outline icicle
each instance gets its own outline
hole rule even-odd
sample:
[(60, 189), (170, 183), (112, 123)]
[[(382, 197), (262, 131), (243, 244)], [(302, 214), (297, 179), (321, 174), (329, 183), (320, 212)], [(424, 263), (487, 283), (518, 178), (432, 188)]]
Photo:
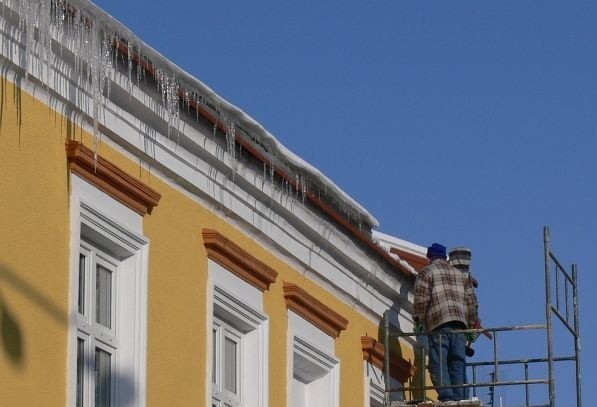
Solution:
[(297, 172), (295, 175), (295, 191), (297, 197), (298, 195), (298, 194), (300, 182), (299, 174)]
[(270, 152), (269, 162), (270, 168), (270, 181), (273, 188), (274, 182), (275, 169), (274, 167), (273, 156)]
[(136, 70), (137, 86), (140, 87), (141, 83), (142, 75), (143, 63), (142, 58), (141, 45), (137, 43), (137, 63)]
[(164, 109), (168, 126), (168, 139), (170, 136), (172, 127), (178, 128), (179, 120), (179, 92), (180, 86), (176, 80), (176, 74), (171, 79), (160, 70), (156, 70), (156, 78), (162, 98), (162, 102)]
[(128, 75), (127, 90), (129, 94), (129, 98), (132, 98), (132, 89), (133, 85), (132, 80), (133, 58), (133, 43), (130, 41), (128, 41), (127, 46), (127, 55)]
[(235, 146), (236, 130), (234, 122), (230, 120), (228, 120), (225, 127), (226, 127), (226, 132), (227, 150), (233, 160), (234, 160), (235, 156)]
[[(104, 28), (103, 35), (102, 47), (103, 51), (102, 56), (102, 87), (105, 82), (106, 90), (106, 99), (110, 100), (109, 99), (111, 94), (111, 83), (113, 79), (113, 74), (114, 70), (113, 63), (113, 34), (107, 29), (109, 28)], [(106, 100), (103, 101), (104, 109), (106, 104)]]
[(19, 13), (21, 19), (20, 22), (21, 29), (26, 32), (25, 49), (25, 71), (27, 80), (28, 80), (32, 61), (35, 43), (34, 33), (35, 29), (34, 25), (39, 14), (39, 0), (33, 0), (21, 2)]
[[(54, 0), (54, 21), (56, 21), (57, 31), (57, 37), (60, 44), (64, 44), (64, 40), (65, 30), (64, 23), (66, 19), (66, 14), (68, 10), (68, 5), (63, 4), (62, 0)], [(60, 46), (60, 56), (62, 60), (63, 54), (63, 46)]]
[(102, 89), (101, 66), (101, 44), (97, 24), (93, 24), (89, 32), (91, 38), (86, 39), (91, 42), (91, 48), (89, 58), (87, 61), (87, 69), (91, 77), (91, 87), (93, 102), (93, 132), (95, 150), (97, 153), (97, 149), (99, 141), (99, 131), (98, 127), (99, 115), (99, 108), (101, 104)]
[(215, 106), (216, 120), (214, 121), (213, 132), (213, 139), (215, 142), (218, 127), (218, 123), (221, 118), (221, 114), (219, 108), (219, 100), (216, 99), (215, 102)]
[[(43, 71), (39, 68), (39, 79), (47, 86), (49, 83), (49, 76), (50, 68), (49, 70), (51, 50), (51, 12), (50, 8), (51, 4), (46, 0), (41, 0), (40, 4), (38, 22), (38, 31), (39, 57)], [(45, 82), (43, 78), (43, 72), (45, 72)]]
[(71, 30), (72, 45), (73, 51), (75, 55), (75, 71), (79, 84), (82, 73), (81, 65), (82, 65), (81, 57), (82, 31), (81, 16), (80, 11), (76, 8), (75, 14), (72, 19), (72, 26)]
[(237, 170), (236, 151), (236, 129), (235, 125), (233, 121), (228, 119), (224, 119), (225, 134), (226, 138), (227, 147), (227, 151), (230, 157), (230, 161), (233, 171), (233, 179)]
[(187, 111), (187, 115), (190, 115), (191, 99), (189, 91), (186, 89), (185, 88), (184, 95), (184, 103), (186, 106)]

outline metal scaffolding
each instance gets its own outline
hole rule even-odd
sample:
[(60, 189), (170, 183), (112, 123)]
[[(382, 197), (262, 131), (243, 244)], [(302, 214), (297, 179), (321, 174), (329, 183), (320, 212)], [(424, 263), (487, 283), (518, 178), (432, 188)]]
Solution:
[[(544, 226), (545, 284), (545, 323), (537, 325), (513, 326), (492, 328), (472, 329), (454, 331), (453, 334), (472, 333), (477, 335), (484, 334), (493, 337), (493, 357), (491, 361), (467, 363), (467, 371), (472, 371), (472, 376), (466, 384), (445, 387), (470, 389), (474, 399), (478, 399), (478, 388), (487, 388), (490, 394), (495, 396), (495, 390), (507, 386), (518, 386), (524, 393), (524, 407), (555, 407), (556, 382), (555, 363), (573, 362), (575, 367), (576, 407), (582, 407), (580, 352), (580, 333), (578, 311), (578, 291), (577, 266), (573, 264), (569, 272), (559, 261), (551, 249), (549, 228)], [(420, 364), (415, 375), (402, 386), (391, 388), (390, 367), (390, 340), (404, 338), (417, 339), (438, 334), (431, 332), (407, 333), (391, 327), (388, 312), (384, 316), (384, 343), (386, 351), (384, 368), (385, 384), (385, 406), (398, 405), (390, 402), (390, 394), (397, 394), (403, 405), (415, 405), (430, 401), (428, 391), (441, 388), (427, 384), (426, 363), (427, 357), (425, 347), (420, 345), (420, 341), (413, 345)], [(503, 360), (499, 359), (499, 339), (503, 333), (537, 331), (545, 332), (547, 347), (547, 357), (522, 359)], [(571, 335), (574, 343), (574, 354), (570, 356), (555, 356), (553, 337), (554, 322), (559, 321)], [(530, 389), (541, 385), (547, 388), (548, 400), (543, 404), (531, 404)], [(501, 374), (502, 369), (513, 365), (521, 366), (523, 370), (523, 378), (519, 380), (509, 380)], [(530, 379), (529, 368), (536, 365), (546, 366), (547, 377), (536, 379)], [(489, 380), (483, 380), (477, 372), (484, 367), (491, 368), (492, 372)], [(492, 406), (506, 407), (503, 403), (495, 404), (493, 399), (488, 403)]]

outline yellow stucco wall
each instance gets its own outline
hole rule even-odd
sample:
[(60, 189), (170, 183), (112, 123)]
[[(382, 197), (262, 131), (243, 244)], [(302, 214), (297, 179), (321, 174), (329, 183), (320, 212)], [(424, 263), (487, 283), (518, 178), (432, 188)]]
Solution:
[[(68, 174), (64, 144), (67, 138), (75, 138), (92, 147), (92, 137), (44, 104), (3, 79), (1, 83), (0, 138), (0, 314), (1, 319), (0, 364), (0, 382), (2, 386), (2, 405), (64, 406), (66, 402), (70, 235)], [(207, 256), (201, 237), (203, 228), (215, 229), (278, 272), (278, 279), (264, 294), (264, 310), (270, 318), (269, 406), (285, 406), (287, 401), (287, 341), (288, 319), (283, 292), (283, 281), (295, 283), (349, 320), (348, 328), (336, 341), (336, 355), (341, 361), (341, 385), (340, 406), (345, 407), (362, 407), (364, 398), (363, 367), (360, 337), (366, 334), (376, 337), (378, 327), (355, 310), (292, 268), (210, 211), (105, 144), (100, 145), (99, 154), (160, 192), (162, 196), (160, 203), (144, 220), (144, 233), (150, 241), (148, 311), (147, 406), (179, 406), (204, 405), (206, 399), (207, 343)]]
[(1, 406), (65, 406), (68, 309), (67, 303), (69, 283), (69, 221), (67, 173), (64, 149), (65, 121), (46, 106), (0, 77), (0, 323), (0, 360)]

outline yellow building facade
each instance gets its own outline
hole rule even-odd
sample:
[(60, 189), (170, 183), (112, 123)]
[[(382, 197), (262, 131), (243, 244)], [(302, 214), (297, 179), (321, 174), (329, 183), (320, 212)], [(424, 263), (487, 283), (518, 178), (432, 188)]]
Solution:
[[(382, 316), (388, 311), (397, 329), (412, 330), (409, 293), (413, 282), (413, 267), (374, 238), (375, 219), (322, 174), (284, 148), (255, 121), (167, 61), (104, 12), (87, 2), (72, 2), (67, 10), (58, 2), (3, 0), (0, 99), (0, 311), (2, 340), (0, 346), (0, 404), (8, 406), (219, 406), (355, 407), (384, 405)], [(394, 383), (405, 383), (414, 374), (412, 345), (395, 343), (391, 370)], [(411, 256), (420, 257), (416, 247), (405, 245)]]

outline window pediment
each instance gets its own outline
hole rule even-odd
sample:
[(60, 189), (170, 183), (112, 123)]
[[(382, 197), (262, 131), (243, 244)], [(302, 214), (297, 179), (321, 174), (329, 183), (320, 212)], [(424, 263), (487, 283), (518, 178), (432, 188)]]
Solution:
[[(368, 336), (362, 336), (361, 340), (363, 356), (364, 360), (372, 364), (381, 370), (384, 368), (385, 348), (383, 345), (373, 338)], [(403, 383), (410, 377), (414, 375), (416, 368), (413, 364), (400, 356), (395, 354), (395, 352), (390, 351), (390, 376)]]
[(208, 257), (233, 273), (245, 281), (262, 291), (269, 289), (269, 285), (275, 282), (277, 277), (278, 273), (267, 265), (256, 258), (216, 230), (205, 228), (202, 233), (204, 244), (207, 250)]
[(79, 142), (74, 140), (68, 140), (65, 147), (70, 171), (78, 175), (107, 194), (141, 215), (151, 213), (152, 209), (157, 206), (161, 198), (161, 194), (144, 183), (131, 176), (106, 159), (101, 156), (96, 156), (93, 151)]
[(283, 290), (287, 308), (290, 309), (316, 326), (329, 335), (335, 338), (339, 336), (341, 331), (347, 328), (348, 322), (345, 318), (306, 292), (306, 291), (295, 284), (284, 282)]

